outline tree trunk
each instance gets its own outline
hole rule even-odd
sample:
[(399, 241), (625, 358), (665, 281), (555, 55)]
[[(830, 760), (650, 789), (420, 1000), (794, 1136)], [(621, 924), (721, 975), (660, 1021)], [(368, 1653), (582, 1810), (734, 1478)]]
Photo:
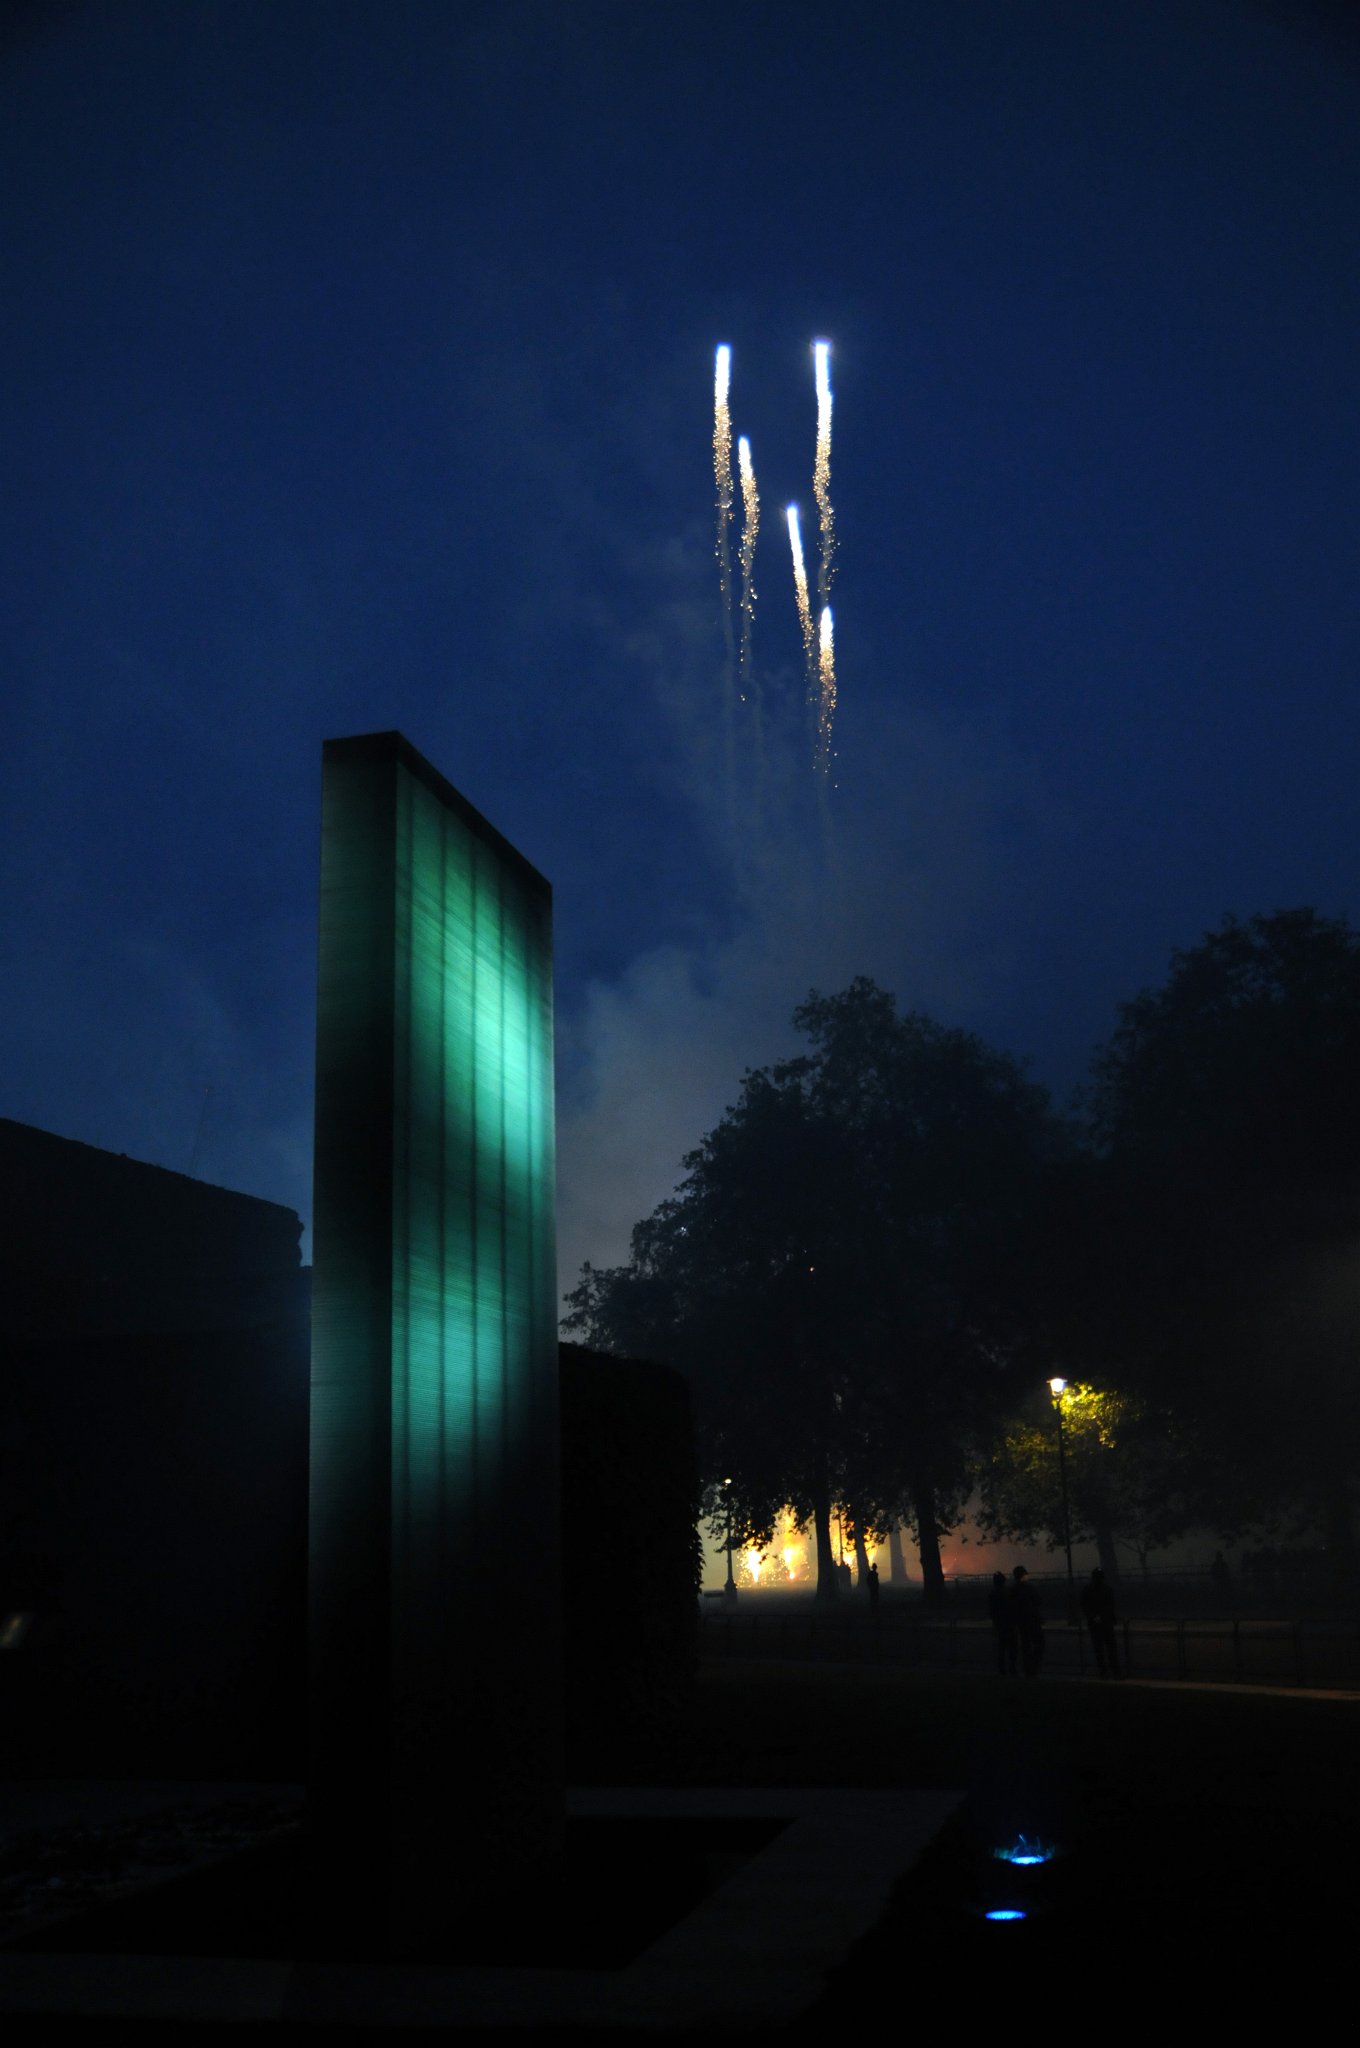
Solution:
[(860, 1522), (856, 1516), (852, 1525), (853, 1544), (856, 1560), (856, 1588), (867, 1593), (869, 1583), (868, 1578), (869, 1560)]
[(908, 1574), (903, 1549), (900, 1523), (893, 1523), (889, 1535), (890, 1583), (899, 1586), (905, 1586), (908, 1581)]
[(1114, 1590), (1119, 1584), (1119, 1569), (1116, 1542), (1108, 1515), (1098, 1511), (1093, 1517), (1093, 1529), (1098, 1550), (1100, 1566), (1108, 1585)]
[(933, 1488), (924, 1477), (918, 1477), (911, 1489), (916, 1518), (924, 1597), (927, 1605), (934, 1607), (942, 1606), (946, 1597), (944, 1576), (939, 1544), (939, 1528), (935, 1513)]
[(819, 1490), (814, 1500), (814, 1518), (816, 1561), (816, 1579), (815, 1598), (820, 1601), (833, 1601), (837, 1598), (838, 1587), (831, 1533), (831, 1507), (828, 1488)]

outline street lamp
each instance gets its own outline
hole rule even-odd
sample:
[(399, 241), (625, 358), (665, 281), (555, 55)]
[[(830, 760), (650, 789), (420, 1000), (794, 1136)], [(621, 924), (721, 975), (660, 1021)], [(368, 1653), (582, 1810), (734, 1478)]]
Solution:
[(1061, 1397), (1067, 1386), (1066, 1378), (1052, 1377), (1048, 1382), (1057, 1416), (1058, 1442), (1063, 1521), (1063, 1532), (1066, 1555), (1069, 1601), (1069, 1623), (1075, 1627), (1077, 1618), (1077, 1603), (1072, 1555), (1071, 1524), (1065, 1451), (1065, 1435)]
[(730, 1477), (723, 1480), (727, 1504), (727, 1536), (726, 1541), (727, 1563), (727, 1575), (724, 1595), (726, 1606), (735, 1606), (737, 1599), (737, 1591), (733, 1568), (733, 1513), (732, 1480)]

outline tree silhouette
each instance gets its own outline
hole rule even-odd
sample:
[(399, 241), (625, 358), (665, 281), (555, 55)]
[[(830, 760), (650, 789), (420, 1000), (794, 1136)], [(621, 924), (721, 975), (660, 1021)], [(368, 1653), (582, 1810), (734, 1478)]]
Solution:
[(917, 1529), (927, 1595), (942, 1591), (938, 1536), (965, 1493), (970, 1442), (1012, 1397), (1034, 1337), (1044, 1177), (1067, 1144), (1044, 1096), (1005, 1055), (917, 1013), (899, 1014), (890, 994), (861, 977), (836, 996), (812, 992), (793, 1019), (813, 1048), (805, 1056), (745, 1075), (738, 1102), (685, 1160), (686, 1177), (672, 1198), (636, 1228), (628, 1267), (583, 1273), (566, 1324), (602, 1345), (655, 1355), (683, 1366), (694, 1385), (707, 1478), (730, 1479), (743, 1540), (766, 1542), (777, 1510), (787, 1500), (815, 1526), (819, 1594), (834, 1594), (831, 1511), (840, 1502), (852, 1530), (885, 1529), (905, 1515)]
[(1360, 1463), (1360, 1375), (1354, 1370), (1360, 1318), (1360, 938), (1343, 923), (1298, 909), (1226, 922), (1194, 947), (1174, 954), (1166, 984), (1124, 1005), (1118, 1030), (1095, 1060), (1088, 1100), (1102, 1179), (1097, 1253), (1105, 1354), (1121, 1362), (1116, 1377), (1175, 1407), (1218, 1457), (1218, 1520), (1225, 1525), (1296, 1504), (1322, 1527), (1338, 1580), (1355, 1585), (1355, 1485)]

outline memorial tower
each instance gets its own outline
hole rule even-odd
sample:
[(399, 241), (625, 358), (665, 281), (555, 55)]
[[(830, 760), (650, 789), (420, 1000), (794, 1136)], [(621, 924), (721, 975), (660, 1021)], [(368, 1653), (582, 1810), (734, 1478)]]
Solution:
[(328, 741), (324, 747), (315, 1147), (310, 1548), (311, 1824), (326, 1917), (335, 1939), (374, 1937), (391, 1952), (429, 1948), (470, 1902), (510, 1892), (551, 1851), (561, 1821), (558, 1565), (546, 1554), (529, 1579), (509, 1568), (526, 1520), (555, 1530), (558, 1475), (551, 907), (549, 885), (399, 734)]

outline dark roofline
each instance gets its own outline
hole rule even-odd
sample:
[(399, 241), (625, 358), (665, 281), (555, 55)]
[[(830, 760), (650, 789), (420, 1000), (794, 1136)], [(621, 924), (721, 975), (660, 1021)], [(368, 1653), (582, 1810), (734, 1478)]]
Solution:
[(48, 1147), (60, 1146), (90, 1154), (101, 1160), (115, 1162), (135, 1171), (185, 1183), (199, 1193), (269, 1209), (300, 1223), (299, 1213), (287, 1205), (264, 1197), (225, 1187), (173, 1169), (71, 1138), (13, 1119), (0, 1117), (0, 1139), (7, 1132), (19, 1133), (24, 1140), (35, 1140)]

